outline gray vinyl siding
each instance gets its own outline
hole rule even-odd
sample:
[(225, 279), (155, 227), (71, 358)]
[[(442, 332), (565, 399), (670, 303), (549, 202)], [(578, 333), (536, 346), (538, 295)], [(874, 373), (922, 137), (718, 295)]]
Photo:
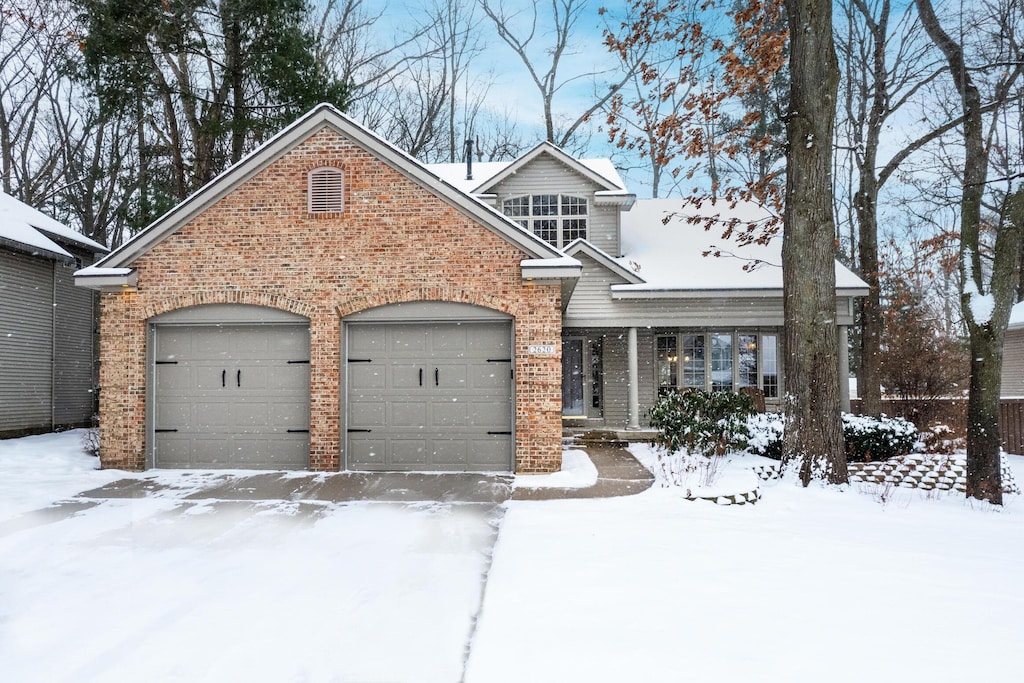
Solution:
[(578, 253), (575, 257), (583, 265), (583, 271), (566, 308), (563, 320), (564, 326), (574, 326), (571, 321), (576, 320), (595, 320), (606, 318), (613, 307), (610, 286), (618, 284), (624, 284), (625, 280), (598, 263), (584, 253)]
[[(611, 326), (638, 327), (657, 326), (680, 327), (775, 327), (784, 324), (782, 297), (736, 297), (612, 300), (610, 287), (612, 275), (599, 267), (592, 270), (584, 263), (584, 273), (571, 298), (562, 324), (567, 327), (600, 327)], [(853, 321), (848, 298), (837, 298), (836, 325), (851, 325)]]
[(1000, 396), (1006, 398), (1013, 398), (1024, 397), (1024, 328), (1008, 330), (1005, 337)]
[(588, 241), (612, 256), (618, 256), (620, 251), (619, 240), (619, 206), (594, 206), (594, 193), (601, 188), (550, 156), (541, 155), (519, 171), (490, 190), (497, 195), (495, 208), (501, 211), (503, 201), (513, 197), (538, 194), (568, 194), (587, 198), (589, 207), (588, 230)]
[[(95, 358), (94, 352), (95, 334), (95, 311), (96, 293), (91, 290), (75, 286), (73, 278), (75, 267), (57, 263), (55, 269), (56, 323), (54, 327), (54, 353), (53, 418), (55, 426), (78, 426), (88, 424), (94, 411), (94, 386)], [(92, 257), (83, 255), (80, 262), (82, 267), (92, 264)]]
[(0, 431), (43, 430), (50, 428), (52, 416), (52, 334), (53, 324), (52, 297), (55, 262), (0, 250)]

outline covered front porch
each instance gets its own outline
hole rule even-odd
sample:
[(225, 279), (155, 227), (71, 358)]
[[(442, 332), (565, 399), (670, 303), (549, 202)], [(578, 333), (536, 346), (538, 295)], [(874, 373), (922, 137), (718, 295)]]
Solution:
[[(752, 391), (763, 396), (766, 410), (779, 411), (785, 384), (782, 363), (783, 328), (775, 326), (727, 327), (630, 327), (565, 327), (562, 334), (562, 421), (565, 428), (637, 432), (649, 429), (647, 413), (659, 396), (688, 388), (708, 390)], [(849, 410), (848, 382), (840, 381), (843, 410)], [(848, 327), (838, 326), (840, 349), (847, 349)], [(846, 378), (848, 371), (845, 352), (840, 359), (839, 377)]]

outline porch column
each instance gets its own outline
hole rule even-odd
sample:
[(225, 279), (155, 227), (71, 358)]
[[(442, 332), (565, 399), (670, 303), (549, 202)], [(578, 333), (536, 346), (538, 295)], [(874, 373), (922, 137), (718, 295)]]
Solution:
[(841, 325), (838, 329), (839, 357), (839, 393), (841, 405), (841, 409), (846, 412), (850, 412), (851, 409), (849, 375), (849, 352), (848, 327)]
[(629, 327), (627, 341), (628, 353), (628, 401), (627, 430), (639, 430), (639, 386), (638, 351), (638, 335), (636, 327)]

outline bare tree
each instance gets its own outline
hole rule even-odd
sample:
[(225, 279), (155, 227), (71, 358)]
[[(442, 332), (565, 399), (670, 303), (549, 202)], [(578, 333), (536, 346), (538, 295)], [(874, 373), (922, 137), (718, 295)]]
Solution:
[[(581, 132), (581, 127), (613, 97), (633, 77), (630, 71), (615, 73), (610, 83), (600, 83), (599, 79), (611, 75), (610, 71), (593, 70), (569, 75), (563, 74), (564, 60), (573, 50), (572, 44), (579, 22), (588, 12), (588, 0), (550, 0), (550, 14), (541, 16), (538, 2), (525, 9), (513, 11), (506, 7), (503, 0), (479, 0), (484, 13), (491, 19), (500, 37), (515, 53), (526, 68), (540, 97), (546, 140), (561, 147), (569, 147)], [(591, 81), (594, 85), (593, 95), (583, 111), (574, 112), (561, 120), (555, 115), (555, 100), (558, 95), (581, 81)], [(540, 44), (546, 34), (553, 36), (549, 43)]]
[[(604, 29), (605, 43), (618, 57), (624, 72), (631, 75), (627, 83), (610, 98), (605, 108), (609, 140), (620, 149), (638, 154), (650, 173), (652, 197), (662, 196), (662, 185), (670, 182), (674, 188), (682, 180), (680, 167), (675, 164), (677, 158), (686, 156), (686, 150), (672, 133), (687, 116), (687, 108), (694, 102), (695, 89), (710, 78), (713, 68), (706, 63), (705, 55), (711, 56), (711, 35), (690, 30), (702, 19), (697, 7), (661, 8), (655, 10), (646, 3), (631, 3), (626, 10), (626, 15), (618, 19), (618, 26), (609, 26)], [(630, 34), (635, 35), (644, 34), (649, 40), (629, 39)]]
[[(858, 386), (864, 413), (875, 415), (881, 413), (880, 371), (880, 353), (883, 324), (879, 254), (878, 203), (881, 189), (897, 170), (898, 164), (880, 160), (884, 134), (890, 123), (940, 71), (934, 61), (928, 57), (927, 43), (915, 39), (919, 32), (916, 16), (909, 7), (894, 12), (891, 0), (842, 0), (840, 10), (845, 21), (844, 30), (837, 30), (837, 48), (844, 68), (843, 91), (843, 117), (838, 147), (847, 152), (845, 156), (851, 177), (849, 185), (851, 216), (851, 253), (856, 253), (856, 263), (861, 276), (869, 286), (869, 294), (859, 299), (860, 336), (857, 352)], [(916, 150), (928, 140), (919, 138), (902, 143), (898, 151)], [(897, 156), (904, 162), (907, 157), (905, 153)], [(934, 129), (929, 125), (926, 135)]]
[(59, 183), (60, 143), (49, 124), (49, 98), (66, 75), (65, 56), (74, 43), (70, 33), (70, 18), (65, 8), (42, 0), (20, 0), (16, 2), (5, 2), (0, 8), (0, 188), (31, 205), (41, 206), (46, 203)]
[[(962, 171), (960, 191), (960, 268), (962, 284), (961, 307), (970, 338), (971, 366), (967, 434), (967, 496), (1002, 505), (1002, 488), (1000, 467), (999, 396), (1003, 341), (1019, 278), (1024, 216), (1024, 188), (1019, 185), (1021, 162), (1016, 159), (1016, 173), (1003, 179), (1007, 186), (999, 201), (999, 214), (990, 267), (985, 268), (982, 257), (983, 213), (989, 181), (989, 170), (999, 144), (1007, 142), (998, 109), (986, 120), (986, 105), (979, 83), (985, 83), (988, 102), (998, 107), (1020, 102), (1018, 83), (1024, 67), (1017, 30), (1021, 28), (1024, 8), (1018, 0), (980, 3), (975, 14), (958, 17), (962, 25), (972, 23), (971, 33), (983, 39), (971, 46), (965, 46), (965, 30), (956, 39), (943, 26), (930, 0), (915, 0), (927, 35), (942, 54), (962, 112)], [(968, 64), (967, 47), (976, 64)]]

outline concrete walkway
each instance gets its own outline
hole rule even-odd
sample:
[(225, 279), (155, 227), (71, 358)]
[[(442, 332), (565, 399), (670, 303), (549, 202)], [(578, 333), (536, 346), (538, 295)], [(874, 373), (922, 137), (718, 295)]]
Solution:
[(593, 486), (585, 488), (517, 488), (512, 493), (512, 500), (542, 500), (600, 498), (633, 495), (650, 488), (654, 481), (653, 475), (630, 454), (622, 448), (607, 446), (578, 446), (573, 448), (586, 452), (598, 471), (598, 480)]

